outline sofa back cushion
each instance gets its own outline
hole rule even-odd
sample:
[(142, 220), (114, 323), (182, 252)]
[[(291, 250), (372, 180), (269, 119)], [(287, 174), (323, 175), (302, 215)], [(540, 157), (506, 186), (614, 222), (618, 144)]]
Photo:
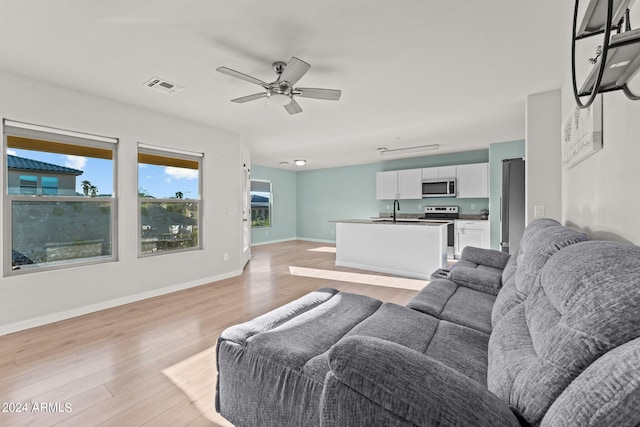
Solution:
[(492, 311), (492, 324), (494, 327), (506, 313), (523, 301), (529, 294), (535, 280), (541, 269), (552, 255), (562, 248), (588, 239), (586, 234), (561, 225), (557, 221), (546, 218), (542, 218), (531, 223), (526, 229), (517, 254), (513, 255), (515, 265), (504, 267), (514, 271), (507, 281), (503, 281), (503, 287), (498, 295)]
[(608, 352), (593, 363), (569, 385), (566, 389), (554, 402), (542, 420), (541, 427), (579, 425), (629, 427), (637, 426), (640, 416), (640, 348), (640, 338), (635, 339)]
[(524, 302), (510, 311), (494, 326), (489, 343), (487, 386), (492, 392), (516, 408), (534, 425), (540, 423), (546, 411), (571, 382), (596, 360), (609, 351), (640, 336), (640, 247), (621, 243), (594, 241), (574, 244), (564, 248), (551, 257), (542, 269)]
[(511, 256), (503, 270), (502, 279), (502, 283), (505, 284), (512, 278), (515, 273), (517, 266), (517, 261), (518, 257), (521, 252), (520, 248), (524, 244), (536, 233), (540, 230), (547, 227), (561, 225), (558, 221), (550, 218), (537, 218), (529, 223), (525, 229), (521, 238), (520, 245), (517, 251)]

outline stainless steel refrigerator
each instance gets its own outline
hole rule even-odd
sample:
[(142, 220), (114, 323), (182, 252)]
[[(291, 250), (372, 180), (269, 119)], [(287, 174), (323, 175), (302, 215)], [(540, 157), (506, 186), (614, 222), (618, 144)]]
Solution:
[(501, 209), (501, 245), (502, 251), (513, 254), (518, 249), (525, 226), (525, 160), (520, 158), (518, 159), (507, 159), (503, 160), (502, 169), (502, 186)]

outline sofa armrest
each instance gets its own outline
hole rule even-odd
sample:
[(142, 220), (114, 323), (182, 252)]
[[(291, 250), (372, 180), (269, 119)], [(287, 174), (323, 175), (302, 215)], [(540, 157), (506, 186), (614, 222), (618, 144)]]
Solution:
[(470, 261), (479, 265), (483, 265), (500, 269), (504, 269), (511, 255), (494, 249), (487, 249), (469, 246), (466, 246), (462, 251), (460, 258), (462, 260)]
[(322, 426), (331, 426), (385, 424), (427, 426), (439, 425), (520, 426), (507, 405), (480, 384), (440, 362), (414, 350), (391, 342), (371, 337), (354, 336), (343, 339), (331, 348), (329, 355), (330, 371), (325, 380), (325, 385), (321, 399)]
[(501, 275), (488, 271), (461, 266), (451, 270), (449, 279), (458, 285), (493, 295), (497, 295), (502, 286), (502, 279)]

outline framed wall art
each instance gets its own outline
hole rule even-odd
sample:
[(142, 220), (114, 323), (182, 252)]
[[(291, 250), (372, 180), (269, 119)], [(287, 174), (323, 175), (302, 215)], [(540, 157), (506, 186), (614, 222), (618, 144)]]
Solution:
[(570, 169), (583, 160), (597, 152), (603, 148), (603, 133), (602, 129), (603, 117), (602, 118), (603, 102), (602, 95), (598, 95), (593, 103), (589, 108), (581, 109), (577, 105), (573, 107), (570, 115), (563, 120), (562, 137), (562, 163), (565, 170)]

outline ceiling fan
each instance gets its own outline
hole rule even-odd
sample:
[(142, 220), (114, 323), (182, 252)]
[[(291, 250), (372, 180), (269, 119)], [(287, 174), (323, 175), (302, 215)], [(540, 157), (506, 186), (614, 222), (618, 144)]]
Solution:
[(266, 91), (230, 100), (233, 102), (243, 103), (267, 97), (272, 102), (283, 105), (286, 110), (290, 114), (296, 114), (303, 111), (293, 96), (329, 100), (339, 100), (341, 94), (340, 90), (316, 88), (303, 88), (294, 86), (309, 70), (312, 67), (307, 63), (293, 56), (288, 63), (277, 61), (272, 64), (274, 71), (278, 74), (278, 78), (270, 84), (261, 80), (239, 72), (226, 67), (218, 67), (217, 71), (230, 76), (262, 86)]

